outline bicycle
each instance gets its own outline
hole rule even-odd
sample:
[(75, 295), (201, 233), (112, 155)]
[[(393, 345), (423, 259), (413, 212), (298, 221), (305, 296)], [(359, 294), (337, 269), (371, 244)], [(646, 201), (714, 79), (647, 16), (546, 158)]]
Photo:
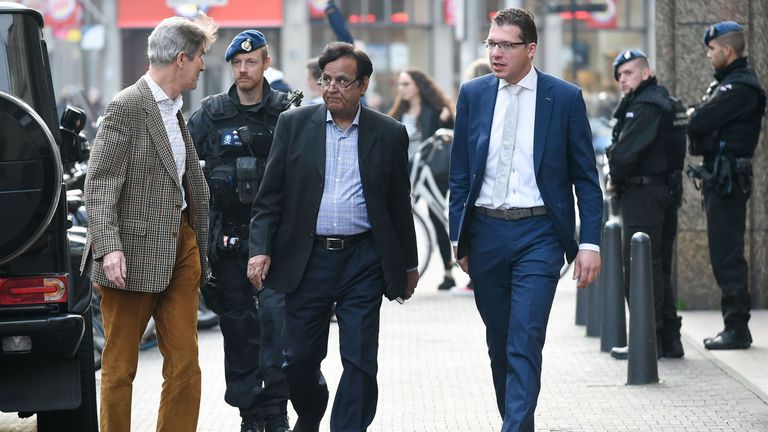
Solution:
[(436, 183), (430, 164), (436, 152), (442, 150), (443, 146), (451, 144), (454, 132), (450, 129), (440, 128), (431, 136), (414, 146), (409, 152), (412, 211), (417, 240), (418, 260), (418, 270), (420, 274), (424, 273), (432, 256), (435, 239), (435, 228), (429, 219), (419, 214), (418, 209), (422, 203), (430, 210), (439, 217), (443, 229), (448, 230), (448, 195), (442, 193)]

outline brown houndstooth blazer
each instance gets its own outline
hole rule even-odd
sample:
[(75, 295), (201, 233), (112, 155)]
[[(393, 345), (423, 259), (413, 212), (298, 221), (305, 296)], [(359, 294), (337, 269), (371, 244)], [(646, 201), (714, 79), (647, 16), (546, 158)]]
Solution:
[[(157, 104), (144, 77), (121, 92), (109, 103), (92, 148), (85, 185), (85, 200), (89, 223), (81, 274), (89, 271), (93, 282), (116, 288), (105, 276), (101, 261), (106, 254), (120, 249), (125, 254), (127, 267), (126, 290), (155, 293), (163, 292), (169, 283), (176, 258), (177, 241), (181, 215), (182, 195), (172, 151)], [(202, 267), (201, 284), (206, 281), (208, 273), (207, 258), (207, 247), (209, 211), (209, 192), (194, 146), (182, 115), (177, 113), (187, 152), (184, 183), (191, 222), (196, 233)]]

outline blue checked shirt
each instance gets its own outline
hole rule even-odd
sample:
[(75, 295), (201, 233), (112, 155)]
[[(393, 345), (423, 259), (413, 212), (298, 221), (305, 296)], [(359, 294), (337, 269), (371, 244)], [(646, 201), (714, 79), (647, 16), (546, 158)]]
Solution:
[(326, 128), (326, 141), (325, 182), (316, 227), (317, 235), (325, 236), (358, 234), (371, 229), (359, 171), (358, 148), (360, 106), (351, 126), (346, 130), (341, 130), (333, 120), (331, 113), (327, 111)]

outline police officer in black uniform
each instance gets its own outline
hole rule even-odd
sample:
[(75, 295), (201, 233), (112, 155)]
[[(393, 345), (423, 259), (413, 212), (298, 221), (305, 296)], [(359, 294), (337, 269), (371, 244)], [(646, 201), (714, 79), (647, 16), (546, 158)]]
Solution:
[(680, 101), (672, 97), (666, 88), (658, 84), (649, 67), (647, 56), (641, 50), (629, 49), (619, 54), (614, 63), (614, 76), (619, 83), (623, 96), (614, 114), (613, 143), (608, 152), (610, 176), (607, 190), (618, 194), (623, 227), (623, 244), (625, 275), (625, 290), (629, 299), (629, 272), (631, 237), (638, 232), (645, 232), (651, 238), (651, 249), (657, 342), (658, 357), (681, 358), (684, 354), (680, 338), (681, 317), (677, 316), (675, 291), (671, 283), (671, 267), (672, 247), (677, 228), (677, 213), (682, 197), (682, 169), (685, 153), (687, 115)]
[(237, 35), (227, 49), (224, 59), (230, 63), (234, 83), (228, 91), (205, 98), (201, 106), (191, 117), (188, 125), (211, 190), (211, 209), (209, 258), (216, 283), (207, 285), (203, 291), (207, 304), (218, 314), (224, 339), (226, 391), (224, 400), (241, 411), (243, 432), (289, 432), (287, 415), (288, 385), (282, 366), (283, 361), (282, 334), (284, 315), (284, 294), (265, 288), (256, 293), (246, 276), (251, 205), (261, 180), (272, 141), (272, 136), (279, 114), (291, 106), (290, 95), (272, 89), (264, 77), (264, 72), (271, 63), (264, 34), (256, 30), (248, 30)]
[(691, 168), (690, 174), (702, 189), (704, 210), (706, 214), (710, 259), (715, 278), (722, 292), (721, 306), (725, 328), (717, 336), (704, 339), (706, 349), (747, 349), (753, 341), (747, 324), (750, 318), (750, 300), (747, 263), (744, 256), (744, 240), (747, 202), (750, 196), (752, 184), (752, 158), (757, 145), (766, 106), (766, 94), (753, 69), (749, 67), (745, 55), (745, 35), (742, 27), (734, 21), (724, 21), (708, 27), (704, 35), (704, 44), (708, 47), (707, 56), (713, 66), (715, 79), (701, 102), (691, 113), (689, 121), (690, 154), (703, 156), (703, 165)]

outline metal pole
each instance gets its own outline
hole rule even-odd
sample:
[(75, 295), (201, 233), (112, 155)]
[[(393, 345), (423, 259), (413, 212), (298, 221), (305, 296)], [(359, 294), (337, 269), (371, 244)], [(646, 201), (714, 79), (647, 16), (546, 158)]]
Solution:
[(628, 379), (627, 384), (632, 385), (658, 383), (657, 346), (655, 324), (655, 314), (651, 257), (651, 242), (649, 236), (642, 232), (637, 232), (632, 236), (631, 245), (630, 280), (630, 321), (628, 355)]
[(577, 27), (576, 11), (577, 9), (576, 0), (571, 0), (571, 18), (572, 40), (572, 81), (574, 84), (578, 84), (578, 65), (576, 59), (577, 41), (578, 43), (577, 34)]

